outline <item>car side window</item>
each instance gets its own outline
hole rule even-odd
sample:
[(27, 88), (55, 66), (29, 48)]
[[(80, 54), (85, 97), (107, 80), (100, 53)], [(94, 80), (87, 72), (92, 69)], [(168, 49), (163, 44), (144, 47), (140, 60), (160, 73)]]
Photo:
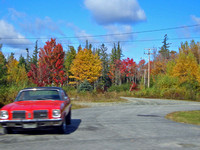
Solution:
[(66, 100), (66, 96), (67, 97), (64, 91), (62, 90), (61, 89), (61, 94), (62, 100)]

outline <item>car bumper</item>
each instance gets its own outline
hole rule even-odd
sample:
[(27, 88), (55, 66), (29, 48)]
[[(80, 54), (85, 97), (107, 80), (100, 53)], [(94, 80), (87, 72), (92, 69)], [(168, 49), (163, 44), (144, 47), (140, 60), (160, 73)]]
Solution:
[(0, 125), (3, 127), (14, 127), (29, 128), (36, 128), (50, 126), (59, 126), (61, 125), (63, 121), (62, 122), (62, 118), (57, 118), (59, 119), (41, 119), (25, 120), (0, 120)]

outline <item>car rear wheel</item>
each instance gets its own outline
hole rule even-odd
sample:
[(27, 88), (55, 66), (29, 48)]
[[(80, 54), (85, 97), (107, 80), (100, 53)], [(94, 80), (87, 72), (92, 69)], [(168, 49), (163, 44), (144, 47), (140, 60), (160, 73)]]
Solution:
[(5, 127), (3, 130), (4, 134), (12, 134), (13, 132), (12, 128), (8, 127)]

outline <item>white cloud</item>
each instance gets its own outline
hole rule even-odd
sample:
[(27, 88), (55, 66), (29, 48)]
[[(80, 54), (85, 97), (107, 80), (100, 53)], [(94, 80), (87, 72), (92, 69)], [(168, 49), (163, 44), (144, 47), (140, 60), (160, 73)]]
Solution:
[(93, 43), (97, 41), (98, 40), (95, 40), (93, 36), (85, 31), (86, 30), (83, 30), (71, 23), (68, 23), (67, 26), (71, 28), (72, 28), (72, 29), (74, 32), (75, 36), (79, 41), (81, 43), (85, 43), (87, 39), (89, 42), (93, 42)]
[[(200, 17), (196, 17), (195, 15), (191, 15), (191, 18), (195, 23), (200, 25)], [(200, 33), (200, 26), (198, 26), (195, 28), (195, 32), (196, 32)]]
[(196, 15), (192, 15), (191, 17), (193, 21), (197, 23), (198, 24), (200, 24), (200, 18), (195, 16)]
[(47, 35), (50, 36), (54, 35), (56, 33), (61, 35), (65, 35), (64, 34), (59, 27), (60, 26), (51, 19), (51, 18), (46, 16), (44, 19), (38, 18), (29, 18), (29, 19), (27, 18), (24, 22), (20, 23), (21, 28), (22, 26), (23, 31), (27, 32), (35, 36)]
[(10, 24), (3, 20), (0, 20), (0, 43), (7, 45), (11, 47), (19, 47), (19, 49), (23, 45), (31, 44), (32, 43), (21, 34), (17, 32), (13, 26), (13, 25)]
[(39, 18), (37, 17), (31, 16), (23, 12), (18, 11), (13, 8), (9, 8), (7, 18), (12, 20), (15, 24), (16, 25), (20, 28), (22, 32), (29, 36), (30, 36), (30, 33), (33, 36), (43, 36), (45, 35), (49, 37), (50, 35), (50, 37), (56, 34), (62, 35), (63, 36), (64, 34), (60, 28), (60, 25), (64, 24), (60, 21), (56, 21), (56, 22), (51, 19), (51, 18), (47, 16), (43, 18)]
[(137, 1), (138, 0), (85, 0), (84, 2), (86, 7), (91, 11), (94, 18), (99, 24), (106, 25), (115, 23), (124, 24), (134, 23), (147, 20), (146, 19), (146, 16), (144, 11), (139, 5)]
[(13, 20), (17, 20), (19, 17), (21, 19), (26, 17), (26, 14), (22, 12), (17, 11), (13, 8), (8, 8), (8, 16)]
[(127, 34), (131, 32), (132, 32), (132, 27), (128, 25), (119, 25), (121, 26), (113, 25), (108, 25), (110, 26), (105, 26), (105, 28), (107, 31), (108, 37), (107, 35), (105, 40), (108, 42), (117, 41), (125, 41), (129, 40), (133, 38), (133, 35), (131, 34)]

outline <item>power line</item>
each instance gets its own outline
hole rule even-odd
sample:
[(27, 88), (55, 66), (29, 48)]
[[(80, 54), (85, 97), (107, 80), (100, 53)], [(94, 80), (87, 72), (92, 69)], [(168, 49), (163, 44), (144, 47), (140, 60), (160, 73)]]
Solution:
[[(144, 42), (150, 42), (161, 41), (164, 39), (147, 39), (143, 40), (123, 40), (119, 41), (121, 40), (115, 41), (103, 41), (105, 42), (100, 41), (96, 41), (94, 42), (90, 41), (91, 44), (95, 44), (104, 43), (104, 44), (109, 43), (118, 43), (116, 42), (125, 43), (129, 43)], [(168, 40), (172, 41), (177, 40), (195, 39), (199, 39), (200, 37), (188, 37), (184, 38), (169, 38)], [(21, 46), (26, 45), (35, 45), (35, 43), (30, 44), (7, 44), (9, 43), (5, 44), (6, 45), (18, 46), (19, 45)], [(69, 42), (69, 43), (64, 42), (60, 42), (63, 44), (69, 44), (67, 45), (74, 44), (79, 44), (82, 42), (77, 43), (71, 42), (73, 43)]]
[[(170, 30), (180, 29), (187, 28), (197, 27), (200, 26), (200, 24), (196, 24), (194, 25), (190, 25), (182, 26), (174, 27), (164, 28), (160, 29), (148, 30), (133, 32), (120, 33), (114, 34), (106, 34), (98, 35), (82, 36), (72, 36), (66, 37), (68, 36), (60, 37), (55, 38), (57, 39), (67, 39), (82, 38), (97, 37), (115, 36), (131, 35), (132, 34), (148, 33), (153, 32), (165, 31)], [(4, 38), (0, 37), (0, 39), (9, 40), (16, 39), (20, 39), (18, 40), (23, 39), (50, 39), (48, 38), (43, 38), (39, 37), (33, 38), (35, 37), (19, 38)]]

